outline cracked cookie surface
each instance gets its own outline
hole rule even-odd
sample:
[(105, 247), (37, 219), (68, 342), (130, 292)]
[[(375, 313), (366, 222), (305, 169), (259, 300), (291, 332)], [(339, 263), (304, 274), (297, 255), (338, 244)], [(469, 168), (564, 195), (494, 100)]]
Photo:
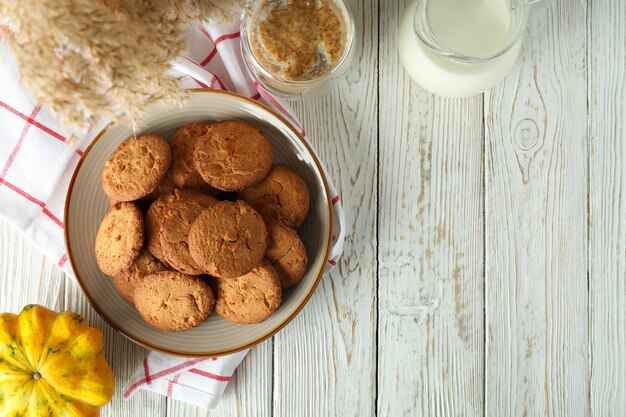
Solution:
[(212, 290), (201, 278), (172, 271), (165, 271), (145, 276), (136, 287), (134, 293), (134, 303), (142, 318), (149, 324), (158, 329), (173, 332), (187, 330), (199, 325), (212, 313), (215, 302)]
[(259, 183), (240, 192), (238, 196), (249, 204), (255, 209), (269, 222), (281, 222), (293, 228), (299, 227), (305, 219), (309, 209), (310, 201), (309, 192), (305, 182), (299, 176), (289, 169), (279, 166), (274, 166), (264, 180)]
[(189, 247), (192, 257), (205, 272), (220, 278), (232, 278), (244, 275), (260, 264), (266, 251), (268, 239), (267, 228), (261, 216), (251, 207), (243, 201), (220, 201), (205, 210), (196, 218), (189, 232)]
[(111, 207), (101, 223), (96, 237), (95, 246), (96, 259), (101, 270), (106, 274), (112, 276), (117, 275), (129, 269), (140, 251), (144, 241), (144, 223), (141, 211), (134, 203), (123, 202)]
[(275, 269), (278, 275), (282, 289), (287, 289), (297, 285), (304, 275), (307, 269), (308, 259), (305, 246), (296, 231), (281, 223), (273, 223), (268, 226), (269, 241), (267, 251), (265, 256)]
[(260, 181), (268, 174), (272, 163), (272, 151), (270, 143), (261, 133), (259, 129), (241, 121), (225, 121), (212, 125), (208, 133), (198, 138), (194, 150), (194, 163), (200, 175), (209, 185), (220, 190), (230, 192), (239, 191)]
[(168, 143), (158, 135), (149, 134), (137, 137), (132, 137), (122, 142), (111, 156), (105, 163), (102, 175), (102, 184), (105, 194), (112, 199), (119, 201), (130, 201), (139, 199), (151, 193), (159, 184), (168, 171), (171, 161), (171, 153)]
[(174, 192), (174, 198), (166, 204), (163, 210), (162, 219), (159, 234), (160, 243), (164, 258), (171, 267), (186, 274), (193, 275), (200, 275), (203, 271), (199, 265), (195, 262), (190, 253), (188, 241), (189, 232), (193, 222), (204, 210), (217, 202), (216, 198), (188, 189), (186, 190), (178, 190)]
[(259, 323), (265, 320), (273, 314), (281, 304), (282, 298), (281, 288), (277, 273), (269, 262), (265, 261), (246, 275), (232, 279), (218, 279), (216, 285), (216, 304), (215, 309), (218, 314), (226, 319), (239, 324), (250, 324)]

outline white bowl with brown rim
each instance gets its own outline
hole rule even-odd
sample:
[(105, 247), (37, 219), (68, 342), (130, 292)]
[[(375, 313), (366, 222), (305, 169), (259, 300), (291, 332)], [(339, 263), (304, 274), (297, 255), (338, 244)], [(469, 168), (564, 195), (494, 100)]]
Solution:
[(248, 348), (275, 334), (299, 313), (311, 296), (321, 279), (331, 244), (332, 231), (331, 202), (328, 186), (319, 161), (306, 141), (284, 118), (271, 109), (253, 100), (231, 93), (212, 90), (192, 90), (190, 99), (183, 107), (167, 109), (161, 106), (152, 106), (147, 112), (143, 122), (144, 127), (138, 134), (153, 132), (169, 139), (177, 129), (191, 123), (238, 119), (259, 127), (272, 146), (274, 163), (291, 169), (304, 179), (310, 191), (311, 205), (307, 218), (299, 230), (309, 258), (309, 268), (298, 286), (284, 292), (282, 304), (274, 315), (260, 324), (248, 325), (233, 324), (214, 313), (201, 325), (188, 331), (171, 333), (158, 330), (145, 323), (132, 305), (118, 295), (111, 279), (100, 271), (95, 257), (94, 244), (99, 225), (108, 209), (108, 200), (101, 187), (101, 175), (104, 163), (119, 144), (133, 134), (131, 126), (123, 123), (112, 124), (102, 130), (84, 153), (72, 178), (67, 194), (65, 212), (65, 238), (70, 262), (77, 279), (91, 305), (110, 325), (135, 342), (148, 348), (170, 354), (192, 357), (202, 357), (228, 354)]

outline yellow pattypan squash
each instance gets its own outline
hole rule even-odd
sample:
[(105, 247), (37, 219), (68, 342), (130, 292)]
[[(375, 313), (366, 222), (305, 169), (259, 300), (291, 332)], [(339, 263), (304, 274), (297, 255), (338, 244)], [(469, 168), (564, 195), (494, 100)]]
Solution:
[(59, 314), (38, 305), (28, 305), (17, 315), (8, 313), (0, 314), (0, 417), (90, 417), (99, 416), (99, 407), (110, 401), (114, 390), (114, 378), (113, 373), (103, 354), (103, 335), (99, 330), (89, 327), (81, 316), (68, 311)]

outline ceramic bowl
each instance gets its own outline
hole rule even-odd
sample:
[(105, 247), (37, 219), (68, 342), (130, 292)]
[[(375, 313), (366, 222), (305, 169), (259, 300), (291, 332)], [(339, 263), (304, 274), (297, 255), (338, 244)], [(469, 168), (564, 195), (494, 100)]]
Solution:
[(79, 283), (92, 306), (109, 324), (135, 342), (148, 348), (170, 354), (194, 357), (216, 356), (235, 352), (252, 346), (275, 334), (300, 312), (314, 291), (322, 276), (331, 241), (331, 203), (327, 184), (321, 166), (314, 153), (298, 132), (279, 114), (255, 101), (232, 93), (209, 90), (193, 90), (191, 99), (181, 108), (167, 109), (161, 106), (153, 106), (147, 112), (142, 129), (138, 134), (153, 132), (161, 135), (169, 140), (177, 129), (194, 122), (210, 122), (231, 119), (243, 120), (260, 128), (272, 146), (274, 163), (288, 167), (304, 179), (310, 191), (311, 205), (307, 218), (299, 230), (309, 258), (308, 272), (297, 286), (284, 292), (282, 304), (276, 313), (260, 324), (240, 325), (229, 322), (214, 313), (201, 325), (188, 331), (171, 333), (158, 330), (145, 323), (133, 306), (118, 295), (110, 278), (100, 271), (95, 257), (94, 244), (98, 228), (108, 209), (108, 200), (102, 189), (101, 176), (104, 163), (120, 143), (132, 135), (131, 125), (119, 123), (110, 125), (101, 131), (83, 155), (69, 186), (65, 210), (65, 237), (70, 262)]

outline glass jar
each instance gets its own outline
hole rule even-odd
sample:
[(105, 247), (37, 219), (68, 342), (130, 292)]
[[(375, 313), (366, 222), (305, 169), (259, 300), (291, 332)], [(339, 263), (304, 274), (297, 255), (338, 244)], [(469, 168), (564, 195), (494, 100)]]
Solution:
[(296, 99), (304, 96), (326, 91), (335, 86), (350, 66), (354, 52), (355, 40), (354, 20), (348, 7), (340, 0), (255, 0), (248, 4), (241, 23), (241, 45), (244, 62), (251, 76), (260, 86), (276, 96), (286, 99)]

